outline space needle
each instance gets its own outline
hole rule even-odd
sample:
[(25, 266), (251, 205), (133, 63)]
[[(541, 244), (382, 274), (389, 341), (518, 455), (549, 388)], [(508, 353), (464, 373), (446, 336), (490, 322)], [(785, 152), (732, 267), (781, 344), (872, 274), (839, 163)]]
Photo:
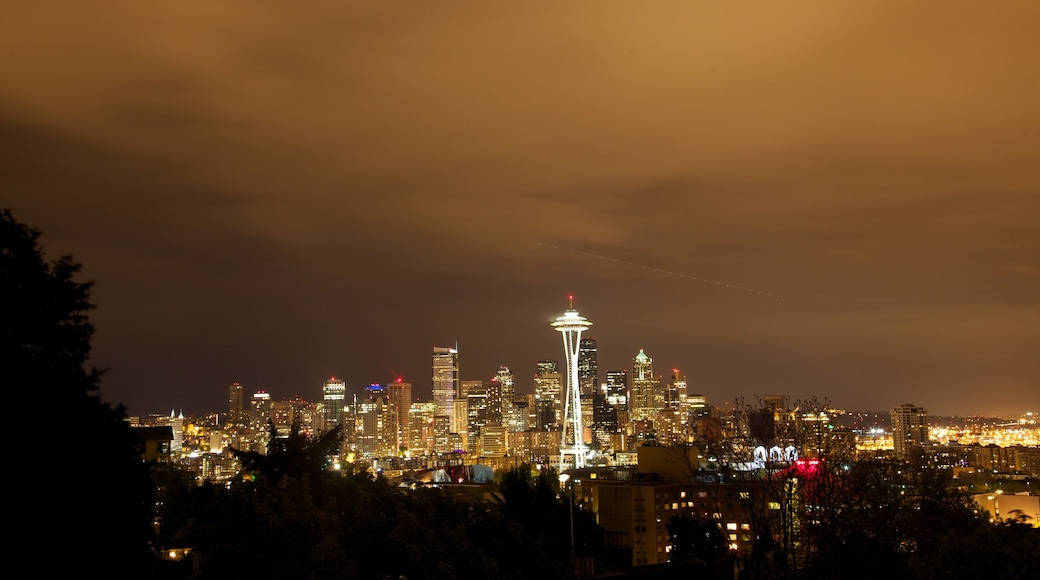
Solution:
[(593, 324), (585, 318), (580, 316), (573, 306), (573, 294), (569, 298), (570, 307), (563, 316), (556, 319), (551, 325), (562, 334), (566, 354), (567, 380), (565, 400), (564, 431), (561, 438), (560, 459), (560, 474), (563, 471), (567, 456), (573, 456), (573, 467), (577, 469), (584, 468), (587, 451), (583, 437), (583, 430), (578, 375), (578, 365), (579, 345), (581, 333)]

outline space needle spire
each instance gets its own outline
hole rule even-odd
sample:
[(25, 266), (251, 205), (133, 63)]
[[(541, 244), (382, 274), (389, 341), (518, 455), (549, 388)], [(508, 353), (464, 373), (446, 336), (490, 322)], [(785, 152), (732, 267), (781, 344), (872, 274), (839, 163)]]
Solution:
[(562, 334), (566, 356), (567, 380), (565, 395), (564, 430), (561, 440), (559, 473), (563, 472), (567, 456), (573, 457), (572, 466), (577, 469), (584, 468), (587, 449), (584, 441), (578, 377), (578, 358), (581, 333), (593, 324), (585, 318), (580, 316), (573, 306), (573, 295), (569, 295), (569, 309), (552, 323), (553, 328)]

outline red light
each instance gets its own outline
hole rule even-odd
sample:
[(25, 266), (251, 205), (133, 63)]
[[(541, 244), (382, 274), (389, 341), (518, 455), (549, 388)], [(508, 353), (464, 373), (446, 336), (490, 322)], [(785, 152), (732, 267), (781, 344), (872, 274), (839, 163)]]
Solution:
[(395, 380), (395, 382), (400, 383), (404, 382), (402, 377), (397, 377)]

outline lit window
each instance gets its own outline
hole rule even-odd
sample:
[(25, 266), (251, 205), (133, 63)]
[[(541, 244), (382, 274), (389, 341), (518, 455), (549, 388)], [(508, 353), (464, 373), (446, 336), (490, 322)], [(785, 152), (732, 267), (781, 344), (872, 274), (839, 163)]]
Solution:
[(740, 527), (743, 530), (750, 530), (750, 524), (746, 523), (742, 523)]
[(735, 531), (737, 528), (737, 524), (734, 522), (731, 522), (727, 523), (727, 530), (731, 530)]
[(769, 509), (772, 510), (779, 510), (780, 506), (779, 502), (771, 501), (770, 501), (768, 505)]
[(714, 512), (712, 517), (715, 519), (720, 520), (722, 515), (721, 512)]

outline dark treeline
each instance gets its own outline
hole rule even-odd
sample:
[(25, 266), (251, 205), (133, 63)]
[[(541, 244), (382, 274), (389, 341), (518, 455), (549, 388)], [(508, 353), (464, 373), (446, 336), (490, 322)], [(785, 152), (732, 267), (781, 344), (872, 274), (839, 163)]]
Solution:
[[(100, 391), (101, 370), (86, 368), (92, 338), (90, 283), (76, 280), (81, 267), (68, 256), (47, 262), (36, 230), (17, 222), (9, 210), (0, 210), (0, 365), (8, 392), (31, 397), (45, 425), (26, 468), (13, 475), (12, 512), (18, 513), (8, 564), (32, 576), (169, 579), (208, 578), (365, 579), (572, 578), (572, 523), (574, 555), (610, 565), (611, 575), (624, 571), (625, 554), (607, 550), (593, 514), (574, 507), (551, 469), (535, 471), (524, 465), (500, 474), (497, 483), (479, 487), (402, 489), (362, 470), (329, 471), (325, 459), (340, 443), (336, 431), (314, 440), (298, 435), (272, 440), (267, 454), (237, 453), (244, 469), (232, 484), (197, 484), (172, 465), (146, 465), (141, 459), (142, 442), (127, 424), (125, 408), (103, 402)], [(667, 521), (674, 574), (659, 566), (630, 570), (633, 577), (914, 579), (1035, 578), (1040, 568), (1040, 531), (1019, 520), (993, 524), (977, 512), (970, 498), (950, 485), (948, 472), (883, 461), (828, 462), (814, 472), (757, 473), (769, 500), (784, 504), (777, 517), (756, 522), (751, 556), (737, 560), (715, 522), (689, 517)], [(161, 555), (170, 549), (190, 549), (190, 557), (172, 562)], [(17, 430), (22, 437), (39, 432), (40, 416)]]
[[(302, 435), (292, 435), (269, 448), (268, 454), (240, 453), (247, 476), (229, 485), (174, 485), (164, 496), (158, 541), (167, 545), (192, 548), (195, 577), (336, 578), (452, 579), (471, 578), (567, 578), (569, 574), (569, 517), (565, 494), (561, 496), (554, 470), (533, 471), (526, 464), (506, 472), (497, 486), (402, 489), (364, 471), (335, 472), (323, 470), (327, 450), (339, 448), (335, 436), (311, 442)], [(582, 538), (593, 537), (595, 527), (587, 517), (578, 516)]]

